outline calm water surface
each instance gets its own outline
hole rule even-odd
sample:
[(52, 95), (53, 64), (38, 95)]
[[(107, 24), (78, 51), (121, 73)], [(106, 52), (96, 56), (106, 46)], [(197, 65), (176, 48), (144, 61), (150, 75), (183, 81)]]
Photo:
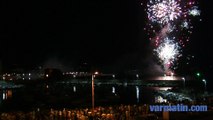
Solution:
[[(45, 83), (41, 83), (43, 84), (29, 85), (22, 88), (14, 89), (8, 89), (0, 90), (0, 110), (29, 110), (40, 107), (47, 108), (60, 108), (67, 107), (71, 108), (80, 107), (91, 107), (91, 84), (75, 84), (53, 83), (49, 84)], [(162, 90), (171, 89), (171, 87), (146, 87), (139, 85), (131, 85), (125, 84), (121, 85), (113, 84), (108, 85), (104, 84), (99, 85), (95, 84), (95, 106), (103, 105), (102, 106), (106, 105), (127, 104), (154, 103), (156, 98), (155, 91)]]

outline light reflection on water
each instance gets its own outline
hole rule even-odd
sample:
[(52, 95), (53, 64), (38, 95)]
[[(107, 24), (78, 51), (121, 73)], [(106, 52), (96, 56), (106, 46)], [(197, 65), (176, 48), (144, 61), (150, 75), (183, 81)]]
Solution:
[(162, 90), (164, 90), (166, 91), (173, 88), (171, 87), (153, 87), (151, 88), (157, 91)]
[(12, 90), (11, 89), (7, 89), (5, 90), (0, 90), (0, 103), (3, 101), (8, 100), (6, 99), (12, 98)]
[(112, 93), (115, 93), (115, 87), (113, 85), (112, 89)]
[(180, 76), (171, 76), (173, 75), (169, 76), (166, 75), (164, 76), (151, 77), (146, 80), (150, 80), (148, 79), (152, 80), (182, 80), (182, 77)]
[(139, 87), (137, 86), (135, 86), (136, 90), (136, 93), (137, 103), (139, 103), (139, 97), (140, 93), (139, 95), (140, 90), (139, 92)]
[[(31, 91), (28, 87), (28, 90), (24, 89), (20, 91), (19, 89), (0, 90), (0, 105), (3, 104), (3, 101), (7, 101), (9, 98), (14, 99), (13, 102), (16, 101), (23, 101), (23, 103), (16, 103), (19, 104), (29, 104), (23, 99), (31, 98), (29, 97), (35, 98), (33, 102), (29, 103), (30, 104), (33, 104), (37, 102), (41, 99), (46, 103), (54, 101), (58, 104), (58, 99), (67, 99), (68, 103), (71, 104), (79, 105), (86, 104), (90, 104), (88, 103), (92, 102), (87, 100), (91, 100), (91, 86), (87, 86), (79, 85), (71, 84), (73, 85), (62, 86), (58, 87), (58, 86), (54, 87), (50, 85), (44, 85), (43, 88), (30, 88), (32, 89)], [(130, 104), (128, 103), (133, 104), (131, 103), (137, 104), (144, 103), (155, 102), (156, 96), (153, 95), (154, 91), (171, 89), (173, 87), (146, 87), (138, 85), (120, 85), (122, 86), (116, 85), (101, 85), (99, 86), (95, 86), (95, 102), (99, 105), (104, 104), (102, 105), (111, 104)], [(83, 102), (77, 102), (75, 101), (80, 101), (79, 100)], [(55, 104), (56, 103), (51, 103), (51, 104)], [(38, 90), (33, 90), (36, 89)], [(44, 91), (41, 90), (43, 89)], [(59, 94), (60, 96), (57, 95)], [(29, 95), (30, 97), (27, 96)], [(60, 100), (59, 103), (61, 102)]]
[(76, 86), (73, 86), (73, 92), (76, 92)]

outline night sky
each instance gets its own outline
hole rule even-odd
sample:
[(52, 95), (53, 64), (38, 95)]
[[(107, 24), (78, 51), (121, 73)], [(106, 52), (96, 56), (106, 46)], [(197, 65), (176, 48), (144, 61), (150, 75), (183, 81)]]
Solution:
[[(61, 1), (57, 0), (38, 0), (34, 2), (30, 1), (2, 1), (0, 11), (1, 16), (0, 29), (0, 40), (1, 50), (0, 59), (4, 71), (13, 66), (32, 68), (39, 66), (51, 65), (56, 66), (59, 64), (67, 69), (77, 67), (86, 62), (88, 65), (103, 71), (118, 71), (125, 70), (144, 69), (148, 68), (152, 65), (150, 56), (152, 56), (152, 52), (146, 31), (144, 31), (145, 24), (147, 20), (145, 11), (141, 4), (142, 0), (74, 0)], [(192, 60), (190, 60), (190, 66), (194, 70), (200, 70), (210, 74), (212, 70), (212, 26), (212, 5), (209, 0), (200, 0), (201, 18), (201, 22), (195, 20), (193, 33), (186, 48), (183, 49), (183, 57), (179, 62), (179, 71), (183, 71), (185, 68), (189, 69), (189, 67), (185, 65), (185, 57), (188, 55), (192, 55), (196, 57)]]

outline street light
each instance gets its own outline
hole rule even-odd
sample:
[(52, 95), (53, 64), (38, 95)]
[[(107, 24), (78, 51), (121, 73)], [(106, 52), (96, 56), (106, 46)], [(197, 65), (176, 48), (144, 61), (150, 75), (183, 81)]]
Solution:
[(115, 75), (113, 74), (112, 76), (114, 80), (115, 76)]
[(136, 75), (137, 81), (139, 77), (139, 76), (137, 73)]
[(206, 92), (206, 85), (207, 83), (205, 79), (201, 80), (204, 82), (205, 90)]
[(196, 73), (197, 77), (200, 77), (202, 75), (198, 72)]
[(183, 85), (185, 89), (185, 78), (183, 76), (182, 81), (183, 79)]
[(94, 116), (94, 101), (95, 103), (94, 98), (94, 79), (96, 74), (97, 76), (98, 72), (94, 72), (96, 73), (92, 74), (92, 116)]

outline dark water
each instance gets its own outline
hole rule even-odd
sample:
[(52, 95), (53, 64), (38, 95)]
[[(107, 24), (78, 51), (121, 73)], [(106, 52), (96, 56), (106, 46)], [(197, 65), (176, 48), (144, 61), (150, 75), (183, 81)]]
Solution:
[[(49, 84), (45, 83), (41, 83), (43, 84), (29, 85), (22, 88), (14, 89), (10, 89), (0, 90), (0, 110), (6, 111), (17, 110), (29, 110), (34, 109), (39, 107), (44, 108), (60, 108), (67, 107), (71, 108), (80, 107), (91, 107), (91, 84), (75, 84), (53, 83)], [(108, 85), (99, 85), (95, 84), (95, 105), (98, 106), (121, 104), (132, 104), (151, 103), (155, 103), (155, 90), (164, 89), (168, 89), (165, 87), (146, 87), (138, 85), (118, 85), (114, 84)]]

